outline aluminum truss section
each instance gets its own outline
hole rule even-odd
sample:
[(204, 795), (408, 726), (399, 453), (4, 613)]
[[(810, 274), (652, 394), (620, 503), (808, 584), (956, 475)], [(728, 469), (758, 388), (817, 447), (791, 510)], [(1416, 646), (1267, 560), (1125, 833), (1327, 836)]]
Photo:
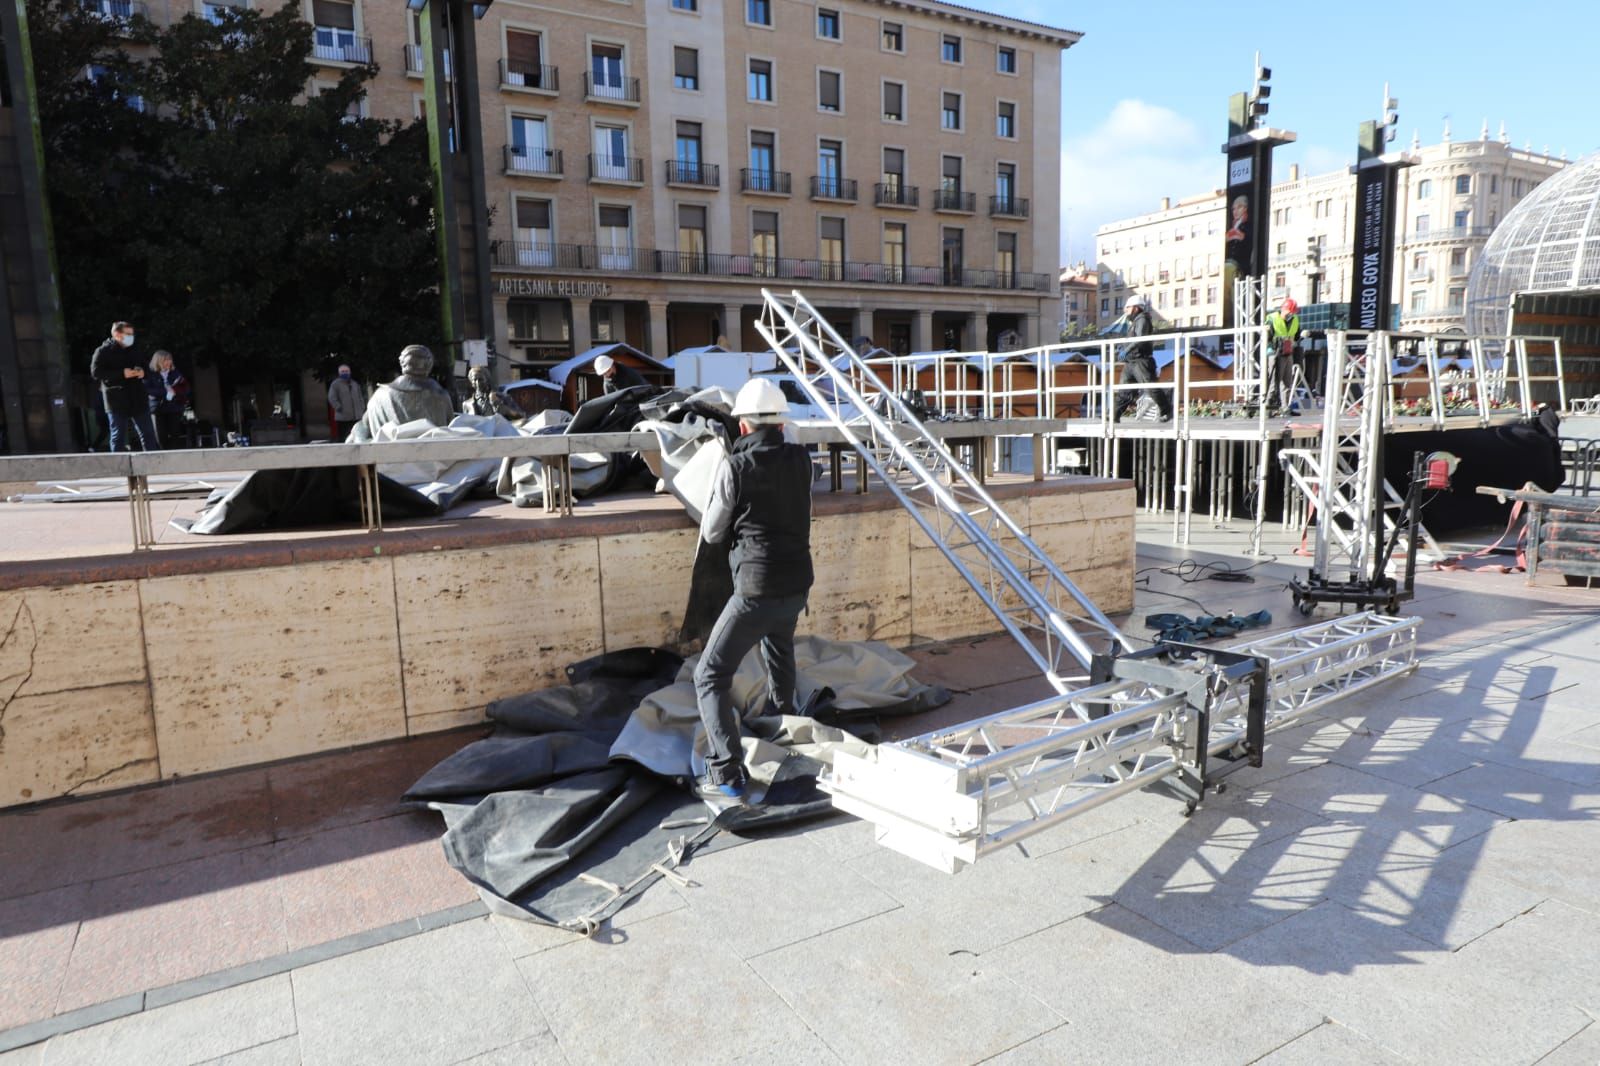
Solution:
[(875, 823), (880, 843), (948, 873), (1131, 792), (1166, 779), (1188, 794), (1190, 811), (1218, 776), (1208, 761), (1234, 758), (1259, 766), (1265, 732), (1290, 725), (1329, 702), (1415, 669), (1417, 618), (1388, 618), (1368, 612), (1241, 644), (1224, 652), (1180, 646), (1172, 655), (1193, 655), (1188, 661), (1150, 662), (1149, 653), (1100, 661), (1097, 672), (1110, 677), (1085, 689), (946, 729), (878, 747), (866, 755), (837, 754), (832, 772), (821, 780), (836, 806)]
[(798, 291), (786, 301), (763, 289), (764, 306), (755, 327), (795, 377), (811, 401), (821, 409), (973, 589), (1059, 692), (1066, 692), (1085, 680), (1095, 653), (1073, 623), (1097, 630), (1123, 651), (1133, 647), (1104, 614), (1059, 569), (954, 456)]
[[(1307, 448), (1283, 449), (1279, 454), (1280, 464), (1297, 489), (1309, 499), (1321, 513), (1319, 528), (1325, 524), (1328, 536), (1337, 541), (1340, 549), (1347, 554), (1359, 553), (1360, 547), (1355, 540), (1355, 530), (1346, 528), (1345, 523), (1354, 520), (1355, 514), (1350, 492), (1358, 480), (1360, 459), (1358, 450), (1341, 449), (1335, 455), (1336, 466), (1331, 479), (1323, 472), (1321, 451)], [(1397, 522), (1404, 518), (1405, 501), (1385, 478), (1381, 486), (1386, 501), (1383, 516), (1385, 540), (1392, 539)], [(1444, 553), (1426, 528), (1418, 523), (1418, 539), (1437, 560), (1444, 558)]]

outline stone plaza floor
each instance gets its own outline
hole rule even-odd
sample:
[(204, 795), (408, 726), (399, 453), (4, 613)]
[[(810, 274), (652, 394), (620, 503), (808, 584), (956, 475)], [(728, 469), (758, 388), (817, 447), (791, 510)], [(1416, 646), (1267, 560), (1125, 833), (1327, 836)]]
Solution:
[[(1238, 773), (1191, 818), (1158, 789), (1127, 796), (950, 877), (876, 845), (870, 826), (844, 817), (750, 840), (691, 860), (692, 888), (657, 883), (592, 938), (487, 915), (471, 887), (443, 862), (437, 816), (398, 810), (395, 799), (421, 771), (477, 734), (461, 731), (0, 815), (0, 1066), (56, 1064), (745, 1063), (1489, 1063), (1596, 1064), (1600, 1044), (1600, 592), (1488, 572), (1427, 572), (1408, 611), (1422, 618), (1423, 662), (1416, 674), (1351, 697), (1270, 740), (1264, 767)], [(1300, 623), (1282, 583), (1307, 567), (1287, 537), (1268, 538), (1276, 557), (1251, 569), (1254, 583), (1184, 582), (1163, 570), (1185, 556), (1246, 566), (1243, 533), (1196, 520), (1189, 550), (1170, 545), (1170, 520), (1140, 517), (1138, 610), (1120, 624), (1140, 637), (1147, 611), (1205, 612), (1272, 610), (1277, 630)], [(1051, 694), (1023, 654), (996, 637), (917, 648), (921, 677), (953, 688), (953, 704), (895, 728), (912, 733)]]

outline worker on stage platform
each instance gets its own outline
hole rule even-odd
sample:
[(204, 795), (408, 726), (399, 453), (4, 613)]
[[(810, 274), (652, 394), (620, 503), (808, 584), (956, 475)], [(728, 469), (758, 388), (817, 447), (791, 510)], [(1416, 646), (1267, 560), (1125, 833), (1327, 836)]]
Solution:
[[(1272, 334), (1271, 341), (1274, 354), (1276, 392), (1279, 399), (1279, 408), (1284, 410), (1296, 409), (1294, 372), (1299, 365), (1297, 357), (1299, 353), (1300, 325), (1297, 302), (1291, 297), (1285, 297), (1279, 309), (1268, 315), (1267, 322)], [(1300, 376), (1304, 385), (1303, 368)]]
[(1120, 384), (1147, 384), (1153, 387), (1142, 390), (1123, 390), (1118, 392), (1114, 412), (1114, 421), (1120, 421), (1124, 415), (1136, 407), (1141, 392), (1150, 395), (1160, 412), (1160, 421), (1167, 422), (1173, 418), (1173, 401), (1167, 391), (1158, 385), (1158, 372), (1149, 335), (1155, 330), (1148, 305), (1148, 298), (1141, 294), (1135, 294), (1129, 298), (1125, 306), (1128, 318), (1128, 327), (1125, 335), (1129, 340), (1125, 354)]
[(733, 592), (712, 629), (694, 673), (697, 703), (707, 739), (706, 773), (696, 787), (699, 795), (714, 802), (744, 803), (748, 782), (743, 759), (740, 719), (730, 694), (734, 676), (745, 656), (759, 643), (768, 678), (769, 714), (795, 714), (796, 666), (793, 635), (814, 577), (809, 543), (812, 467), (808, 449), (785, 438), (789, 404), (775, 381), (757, 378), (746, 383), (737, 393), (731, 415), (737, 418), (740, 435), (718, 469), (701, 523), (701, 538), (708, 544), (729, 543)]

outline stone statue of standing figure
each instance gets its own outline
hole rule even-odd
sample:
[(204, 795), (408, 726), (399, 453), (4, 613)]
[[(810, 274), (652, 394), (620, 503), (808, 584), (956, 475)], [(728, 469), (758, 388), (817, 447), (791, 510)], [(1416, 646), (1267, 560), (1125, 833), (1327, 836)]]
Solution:
[(435, 360), (430, 350), (422, 345), (414, 344), (406, 347), (400, 355), (401, 374), (392, 381), (376, 388), (361, 420), (352, 428), (347, 442), (362, 443), (374, 440), (382, 427), (391, 424), (402, 424), (422, 419), (439, 426), (448, 425), (455, 415), (453, 403), (447, 390), (429, 376)]
[(490, 370), (485, 366), (473, 366), (468, 373), (468, 381), (473, 393), (463, 402), (462, 413), (481, 416), (498, 415), (514, 422), (525, 418), (524, 412), (509, 400), (494, 384)]

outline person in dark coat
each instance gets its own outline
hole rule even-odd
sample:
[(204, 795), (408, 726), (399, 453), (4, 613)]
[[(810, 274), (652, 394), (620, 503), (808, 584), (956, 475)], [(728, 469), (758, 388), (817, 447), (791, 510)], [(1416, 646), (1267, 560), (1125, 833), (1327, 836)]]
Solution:
[[(1128, 314), (1127, 346), (1120, 384), (1144, 384), (1155, 385), (1158, 381), (1158, 373), (1149, 336), (1153, 331), (1153, 322), (1149, 312), (1147, 298), (1137, 294), (1129, 298), (1126, 307)], [(1141, 390), (1124, 390), (1117, 393), (1114, 420), (1119, 420), (1127, 413), (1135, 408), (1141, 392), (1150, 395), (1159, 409), (1161, 422), (1171, 421), (1173, 414), (1173, 405), (1171, 397), (1166, 390), (1158, 386)]]
[(730, 693), (734, 677), (745, 656), (758, 644), (767, 673), (771, 713), (795, 714), (796, 667), (793, 635), (814, 578), (809, 542), (812, 468), (808, 449), (785, 440), (783, 424), (790, 408), (781, 390), (772, 380), (758, 378), (746, 383), (737, 394), (732, 412), (739, 420), (739, 435), (717, 472), (701, 526), (701, 539), (708, 545), (728, 543), (734, 591), (716, 620), (694, 673), (697, 703), (707, 741), (706, 773), (696, 786), (697, 794), (713, 802), (743, 803), (747, 786), (739, 715)]
[(641, 374), (633, 368), (617, 362), (610, 356), (602, 355), (596, 357), (593, 364), (594, 372), (603, 378), (603, 392), (609, 394), (629, 388), (648, 384)]
[(127, 446), (129, 450), (154, 450), (160, 446), (151, 417), (149, 396), (144, 383), (146, 373), (144, 360), (134, 347), (136, 334), (132, 324), (121, 320), (113, 324), (110, 337), (97, 348), (91, 360), (90, 376), (100, 384), (104, 406), (110, 423), (110, 450), (117, 453)]
[(186, 438), (184, 415), (189, 403), (190, 386), (186, 378), (177, 370), (171, 353), (161, 349), (152, 356), (144, 382), (149, 398), (150, 409), (155, 423), (161, 448), (177, 448)]

